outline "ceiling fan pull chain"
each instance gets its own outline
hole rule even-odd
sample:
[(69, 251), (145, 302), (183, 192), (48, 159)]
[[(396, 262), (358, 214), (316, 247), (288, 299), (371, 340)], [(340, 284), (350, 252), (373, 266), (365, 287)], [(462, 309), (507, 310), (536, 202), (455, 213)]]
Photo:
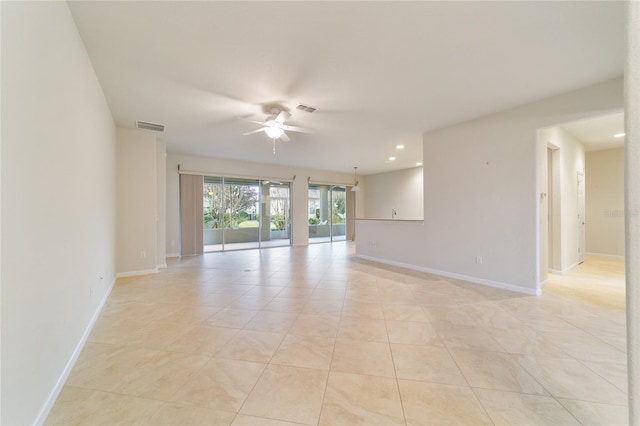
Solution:
[(275, 138), (272, 139), (273, 143), (273, 153), (275, 156), (276, 152), (276, 144), (275, 140), (276, 142)]

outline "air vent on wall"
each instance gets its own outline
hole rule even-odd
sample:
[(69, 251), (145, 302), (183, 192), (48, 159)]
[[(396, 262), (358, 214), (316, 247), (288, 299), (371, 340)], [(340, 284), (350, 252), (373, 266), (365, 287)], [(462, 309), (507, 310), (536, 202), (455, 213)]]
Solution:
[(301, 104), (299, 104), (296, 108), (296, 109), (304, 111), (311, 113), (317, 110), (317, 108)]
[(165, 126), (161, 124), (157, 124), (143, 121), (136, 120), (136, 127), (140, 129), (150, 130), (160, 132), (164, 132)]

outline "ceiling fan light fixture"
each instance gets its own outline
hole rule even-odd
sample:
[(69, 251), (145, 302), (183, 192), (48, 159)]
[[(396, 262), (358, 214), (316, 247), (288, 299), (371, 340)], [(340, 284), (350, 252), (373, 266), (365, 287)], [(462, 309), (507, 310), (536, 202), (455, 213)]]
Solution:
[(270, 127), (265, 127), (265, 129), (264, 130), (268, 137), (272, 139), (276, 139), (280, 138), (283, 134), (284, 132), (282, 128), (274, 126), (268, 126)]
[(361, 190), (362, 189), (358, 186), (359, 182), (357, 179), (357, 167), (354, 167), (354, 184), (352, 188), (351, 189), (352, 192), (357, 192)]

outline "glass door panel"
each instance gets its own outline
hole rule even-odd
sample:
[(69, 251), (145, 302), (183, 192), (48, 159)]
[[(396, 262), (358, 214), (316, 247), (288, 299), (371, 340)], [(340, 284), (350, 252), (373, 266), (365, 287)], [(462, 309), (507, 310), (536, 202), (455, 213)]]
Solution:
[(332, 241), (344, 241), (346, 238), (346, 194), (344, 186), (333, 186), (331, 189), (331, 237)]
[(224, 209), (223, 204), (223, 191), (222, 178), (210, 177), (205, 177), (203, 191), (203, 218), (204, 222), (203, 231), (204, 252), (220, 251), (224, 249), (223, 243), (224, 239), (223, 237), (224, 229), (223, 213)]
[(224, 178), (224, 250), (232, 250), (252, 248), (259, 248), (260, 244), (260, 213), (259, 208), (260, 184), (258, 180), (246, 179)]
[(263, 191), (263, 198), (262, 203), (264, 206), (269, 205), (268, 209), (263, 207), (263, 214), (269, 213), (267, 232), (263, 229), (262, 247), (284, 246), (291, 244), (290, 194), (290, 185), (277, 182), (273, 182), (265, 181), (262, 187), (266, 187)]
[(331, 242), (330, 207), (330, 188), (328, 185), (310, 184), (308, 192), (308, 203), (309, 243), (326, 242)]

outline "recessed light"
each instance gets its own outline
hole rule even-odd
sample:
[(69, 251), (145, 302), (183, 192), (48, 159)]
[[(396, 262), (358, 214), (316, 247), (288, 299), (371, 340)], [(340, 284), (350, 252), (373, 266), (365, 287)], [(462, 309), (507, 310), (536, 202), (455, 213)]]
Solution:
[(615, 134), (614, 137), (617, 138), (624, 137), (625, 135), (625, 133), (617, 133), (619, 134)]
[(401, 144), (397, 145), (396, 144), (396, 149), (401, 150), (405, 148), (405, 146)]
[(397, 158), (392, 156), (387, 159), (390, 161), (395, 161), (396, 159)]
[(418, 162), (417, 161), (416, 166), (421, 166), (424, 164), (422, 162)]

